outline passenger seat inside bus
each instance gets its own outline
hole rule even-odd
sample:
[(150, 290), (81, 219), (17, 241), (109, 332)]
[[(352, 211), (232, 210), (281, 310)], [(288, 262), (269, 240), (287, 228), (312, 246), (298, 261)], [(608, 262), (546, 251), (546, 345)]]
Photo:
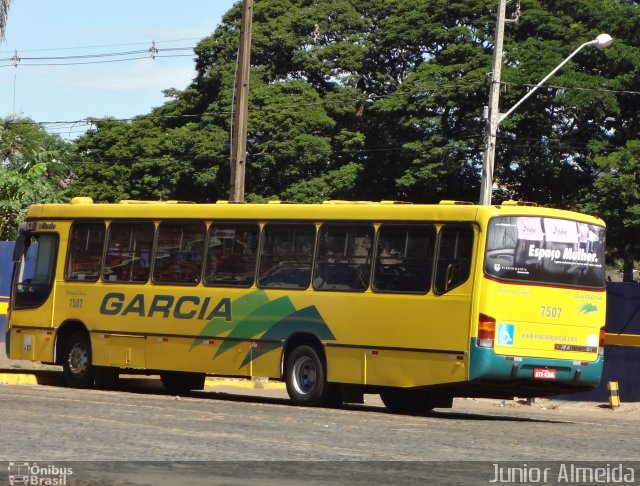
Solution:
[(314, 288), (322, 290), (363, 290), (367, 287), (363, 280), (361, 270), (355, 266), (345, 263), (320, 262), (316, 269), (314, 281)]

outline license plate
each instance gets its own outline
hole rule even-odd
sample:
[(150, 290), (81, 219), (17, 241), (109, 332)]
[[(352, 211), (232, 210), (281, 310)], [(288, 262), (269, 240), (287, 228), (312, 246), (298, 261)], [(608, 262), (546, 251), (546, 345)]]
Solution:
[(556, 373), (556, 369), (550, 369), (534, 368), (533, 373), (533, 378), (535, 379), (548, 380), (555, 380), (557, 376)]

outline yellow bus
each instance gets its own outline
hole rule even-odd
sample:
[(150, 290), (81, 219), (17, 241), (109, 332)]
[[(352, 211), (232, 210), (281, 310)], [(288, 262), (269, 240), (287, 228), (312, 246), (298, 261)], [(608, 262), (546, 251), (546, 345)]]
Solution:
[(599, 383), (603, 364), (606, 293), (604, 266), (605, 225), (601, 220), (582, 214), (509, 202), (491, 207), (445, 201), (435, 205), (334, 201), (323, 204), (194, 204), (179, 202), (122, 201), (116, 204), (96, 204), (89, 198), (74, 198), (70, 204), (32, 205), (15, 246), (13, 283), (6, 335), (9, 358), (61, 364), (69, 386), (86, 387), (124, 371), (159, 375), (166, 388), (175, 394), (203, 388), (206, 375), (266, 378), (285, 381), (290, 399), (297, 405), (328, 405), (360, 401), (364, 393), (379, 393), (388, 408), (401, 411), (426, 411), (436, 407), (451, 407), (453, 397), (533, 397), (590, 389)]

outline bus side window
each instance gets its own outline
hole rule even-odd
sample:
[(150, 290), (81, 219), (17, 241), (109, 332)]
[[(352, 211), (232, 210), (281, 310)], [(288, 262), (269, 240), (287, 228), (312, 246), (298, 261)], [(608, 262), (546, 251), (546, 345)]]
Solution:
[(373, 225), (323, 224), (320, 230), (318, 241), (318, 251), (313, 281), (314, 289), (321, 290), (365, 291), (368, 287), (371, 267), (373, 233)]
[(444, 225), (440, 232), (435, 277), (435, 284), (434, 289), (436, 293), (441, 294), (445, 293), (465, 282), (468, 278), (470, 274), (473, 246), (474, 232), (472, 226), (448, 225)]
[(220, 224), (214, 223), (209, 230), (209, 235), (204, 278), (204, 284), (209, 285), (244, 287), (249, 287), (253, 284), (254, 280), (259, 232), (259, 226), (255, 224), (238, 224), (230, 223)]
[(310, 224), (265, 224), (258, 274), (258, 285), (262, 288), (276, 288), (305, 289), (309, 286), (311, 274), (311, 265), (315, 240), (315, 227)]
[(431, 285), (431, 276), (433, 265), (433, 250), (435, 246), (436, 232), (434, 225), (423, 226), (419, 225), (404, 226), (385, 224), (380, 227), (376, 256), (374, 276), (374, 290), (379, 292), (400, 293), (427, 293)]
[(94, 282), (99, 279), (102, 264), (105, 229), (104, 223), (76, 223), (72, 224), (68, 246), (68, 250), (65, 274), (65, 279), (69, 281), (85, 281)]
[(106, 246), (106, 253), (102, 276), (104, 282), (130, 282), (143, 283), (148, 280), (150, 271), (150, 257), (155, 229), (153, 223), (141, 222), (113, 222), (109, 225)]
[(201, 223), (163, 223), (159, 225), (154, 261), (153, 282), (161, 284), (184, 284), (197, 285), (201, 277), (204, 247), (205, 225)]

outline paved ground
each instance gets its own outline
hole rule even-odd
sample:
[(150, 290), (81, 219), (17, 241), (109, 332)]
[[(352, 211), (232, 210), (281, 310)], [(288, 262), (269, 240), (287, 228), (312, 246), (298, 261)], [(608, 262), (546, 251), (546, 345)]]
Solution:
[[(388, 413), (376, 395), (366, 395), (366, 404), (335, 409), (315, 409), (291, 406), (283, 387), (237, 380), (208, 381), (206, 390), (178, 398), (165, 393), (157, 379), (124, 377), (115, 390), (98, 389), (82, 390), (46, 385), (0, 385), (0, 437), (10, 438), (0, 442), (0, 485), (9, 461), (74, 468), (68, 485), (119, 484), (219, 484), (223, 486), (253, 484), (303, 484), (307, 486), (334, 484), (486, 484), (494, 476), (494, 467), (549, 467), (553, 472), (583, 460), (635, 466), (640, 455), (640, 409), (634, 405), (611, 411), (594, 404), (539, 400), (531, 407), (517, 401), (455, 399), (453, 410), (439, 410), (427, 417)], [(60, 373), (40, 370), (34, 373), (41, 382), (61, 383)], [(26, 376), (19, 371), (12, 376)]]

